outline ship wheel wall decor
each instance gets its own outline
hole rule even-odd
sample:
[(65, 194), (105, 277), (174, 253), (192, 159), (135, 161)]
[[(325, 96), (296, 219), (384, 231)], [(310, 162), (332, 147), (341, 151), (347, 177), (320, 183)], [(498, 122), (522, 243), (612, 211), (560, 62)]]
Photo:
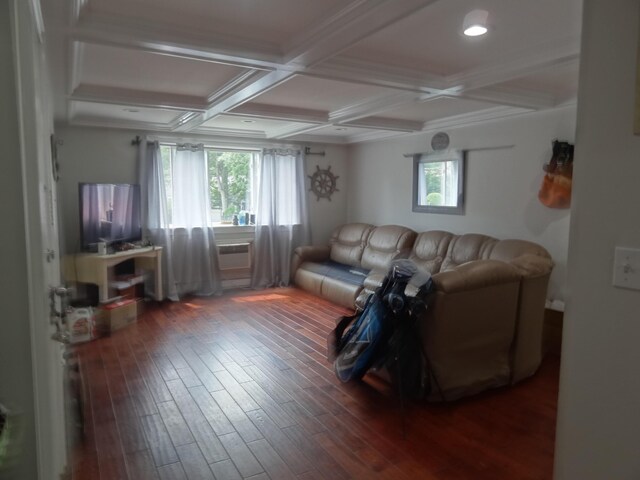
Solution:
[(331, 172), (331, 166), (328, 166), (327, 169), (322, 169), (316, 164), (317, 171), (312, 174), (307, 176), (310, 178), (310, 191), (316, 195), (318, 202), (321, 198), (325, 198), (331, 201), (331, 195), (335, 192), (340, 190), (337, 187), (337, 179), (340, 177), (335, 175)]

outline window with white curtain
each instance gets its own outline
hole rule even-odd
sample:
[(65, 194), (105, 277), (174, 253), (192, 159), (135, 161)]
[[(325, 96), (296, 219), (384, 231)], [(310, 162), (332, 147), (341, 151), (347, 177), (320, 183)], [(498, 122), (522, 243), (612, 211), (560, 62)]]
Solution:
[[(214, 226), (234, 223), (234, 216), (239, 226), (252, 224), (256, 208), (257, 168), (259, 154), (256, 150), (204, 147), (207, 174), (208, 200), (207, 225), (198, 226)], [(188, 190), (182, 189), (174, 179), (177, 174), (175, 161), (176, 145), (162, 144), (160, 148), (162, 160), (169, 221), (171, 227), (181, 227), (183, 222), (182, 218), (175, 200), (189, 194)]]

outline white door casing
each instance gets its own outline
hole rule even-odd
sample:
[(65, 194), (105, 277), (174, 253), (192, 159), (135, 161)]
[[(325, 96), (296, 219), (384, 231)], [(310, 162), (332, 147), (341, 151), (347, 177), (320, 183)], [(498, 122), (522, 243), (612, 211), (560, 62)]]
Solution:
[(16, 96), (19, 119), (20, 141), (27, 246), (29, 311), (35, 399), (35, 417), (39, 479), (58, 479), (65, 468), (67, 458), (62, 359), (63, 345), (50, 339), (54, 329), (50, 323), (49, 292), (51, 288), (59, 286), (61, 280), (56, 191), (52, 169), (50, 136), (53, 132), (52, 98), (43, 40), (42, 24), (39, 20), (39, 3), (11, 0), (12, 32), (15, 47), (14, 60), (16, 75)]

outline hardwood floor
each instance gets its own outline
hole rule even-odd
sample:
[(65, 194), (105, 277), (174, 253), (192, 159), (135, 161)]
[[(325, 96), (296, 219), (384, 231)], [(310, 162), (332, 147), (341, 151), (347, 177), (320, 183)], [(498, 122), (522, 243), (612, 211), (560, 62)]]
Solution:
[(151, 306), (134, 325), (105, 338), (76, 347), (85, 384), (84, 440), (75, 447), (72, 462), (74, 480), (219, 479), (427, 479), (432, 480), (547, 479), (552, 477), (559, 358), (546, 358), (538, 374), (514, 387), (500, 389), (450, 404), (413, 403), (405, 407), (404, 437), (398, 401), (381, 382), (367, 376), (362, 384), (340, 384), (326, 360), (326, 337), (336, 319), (347, 311), (295, 289), (278, 289)]

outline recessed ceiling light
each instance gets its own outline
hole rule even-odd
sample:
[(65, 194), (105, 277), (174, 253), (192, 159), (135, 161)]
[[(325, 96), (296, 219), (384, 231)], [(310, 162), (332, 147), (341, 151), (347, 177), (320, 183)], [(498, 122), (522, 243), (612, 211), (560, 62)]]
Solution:
[(488, 30), (487, 25), (488, 12), (484, 10), (473, 10), (466, 15), (464, 19), (463, 26), (463, 31), (464, 35), (473, 37), (482, 35), (486, 34)]
[(123, 110), (130, 113), (138, 113), (139, 111), (138, 109), (130, 108), (124, 108)]
[(247, 124), (255, 123), (255, 120), (251, 120), (245, 119), (241, 121), (244, 123), (249, 123)]
[(347, 129), (348, 128), (340, 127), (336, 127), (335, 130), (338, 131), (346, 131)]

